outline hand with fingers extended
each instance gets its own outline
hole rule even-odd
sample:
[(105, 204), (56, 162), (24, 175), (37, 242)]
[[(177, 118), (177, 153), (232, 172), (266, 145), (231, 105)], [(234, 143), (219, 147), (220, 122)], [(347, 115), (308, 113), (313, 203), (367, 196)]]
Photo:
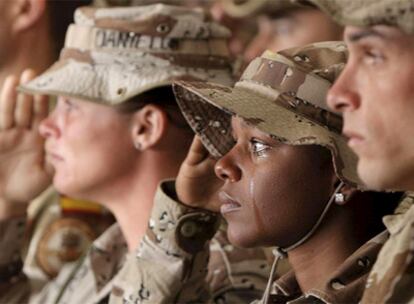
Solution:
[[(44, 141), (40, 135), (38, 129), (39, 124), (48, 114), (48, 98), (45, 96), (34, 96), (21, 93), (17, 93), (16, 89), (19, 84), (18, 78), (14, 76), (9, 76), (4, 83), (0, 95), (0, 218), (7, 218), (12, 216), (24, 214), (28, 203), (48, 187), (51, 181), (51, 172), (47, 168), (45, 160)], [(27, 70), (22, 73), (19, 83), (24, 83), (29, 81), (35, 77), (34, 71)]]
[(223, 183), (215, 174), (214, 167), (217, 160), (214, 159), (204, 147), (199, 137), (195, 136), (187, 156), (180, 168), (176, 181), (176, 190), (178, 199), (185, 204), (192, 207), (201, 208), (216, 212), (219, 212), (220, 208), (218, 197), (218, 192)]

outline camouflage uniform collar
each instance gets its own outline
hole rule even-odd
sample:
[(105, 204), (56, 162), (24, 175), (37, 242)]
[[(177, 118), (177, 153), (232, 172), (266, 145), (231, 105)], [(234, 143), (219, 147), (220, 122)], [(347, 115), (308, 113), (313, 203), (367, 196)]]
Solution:
[(297, 280), (293, 271), (291, 271), (281, 277), (273, 284), (277, 294), (271, 295), (271, 303), (286, 303), (290, 304), (309, 303), (311, 299), (313, 303), (357, 303), (361, 298), (368, 275), (374, 263), (381, 248), (388, 238), (388, 232), (384, 231), (364, 244), (347, 259), (330, 277), (324, 285), (311, 290), (305, 294), (301, 293)]
[(118, 223), (115, 223), (110, 227), (97, 239), (93, 243), (87, 257), (89, 261), (92, 273), (95, 278), (96, 290), (100, 290), (108, 284), (123, 265), (128, 254), (128, 250), (126, 242)]
[(407, 192), (405, 196), (400, 203), (393, 215), (383, 216), (383, 222), (390, 234), (396, 234), (400, 232), (406, 225), (410, 223), (410, 222), (414, 216), (414, 192)]

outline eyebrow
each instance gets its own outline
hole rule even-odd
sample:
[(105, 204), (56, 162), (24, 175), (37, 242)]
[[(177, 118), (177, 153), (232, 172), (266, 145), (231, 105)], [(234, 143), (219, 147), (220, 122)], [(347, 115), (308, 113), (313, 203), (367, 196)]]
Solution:
[(367, 29), (365, 30), (359, 31), (359, 32), (347, 35), (346, 40), (353, 43), (359, 42), (361, 40), (368, 38), (372, 38), (387, 39), (387, 37), (383, 34), (377, 31), (371, 29)]

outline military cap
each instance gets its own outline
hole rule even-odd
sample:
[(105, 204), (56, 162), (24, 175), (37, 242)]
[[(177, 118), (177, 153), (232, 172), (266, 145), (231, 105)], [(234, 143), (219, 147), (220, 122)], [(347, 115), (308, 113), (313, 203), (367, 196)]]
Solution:
[(349, 1), (339, 0), (308, 0), (310, 1), (333, 18), (337, 22), (342, 25), (349, 25), (365, 27), (380, 25), (385, 25), (397, 27), (409, 34), (414, 34), (414, 0), (353, 0)]
[(230, 34), (228, 29), (212, 21), (209, 15), (204, 10), (159, 4), (121, 8), (104, 8), (82, 7), (75, 12), (75, 22), (68, 28), (64, 47), (59, 60), (40, 76), (19, 88), (23, 92), (69, 96), (112, 105), (119, 104), (148, 90), (172, 84), (174, 79), (188, 79), (217, 82), (229, 84), (233, 82), (232, 68), (226, 41)]
[(222, 0), (222, 4), (224, 9), (227, 14), (233, 17), (240, 18), (248, 17), (249, 16), (263, 13), (268, 14), (275, 13), (286, 10), (304, 7), (310, 7), (310, 3), (306, 0)]
[(347, 139), (341, 134), (342, 124), (342, 117), (330, 110), (326, 103), (327, 92), (346, 63), (348, 53), (344, 42), (323, 42), (299, 48), (294, 48), (277, 53), (267, 52), (250, 63), (234, 87), (198, 82), (178, 82), (174, 84), (177, 101), (190, 125), (200, 137), (206, 147), (213, 156), (219, 157), (225, 154), (234, 144), (231, 136), (230, 118), (234, 115), (241, 117), (245, 122), (258, 128), (283, 143), (294, 145), (319, 145), (327, 148), (331, 151), (335, 171), (339, 179), (353, 186), (363, 186), (356, 172), (357, 157), (347, 145)]

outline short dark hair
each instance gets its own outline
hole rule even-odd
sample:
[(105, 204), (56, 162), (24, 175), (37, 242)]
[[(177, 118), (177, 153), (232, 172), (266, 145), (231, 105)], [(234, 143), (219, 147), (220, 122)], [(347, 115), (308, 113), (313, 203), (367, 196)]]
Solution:
[(78, 7), (83, 6), (90, 5), (92, 2), (92, 0), (47, 0), (47, 8), (49, 16), (49, 22), (50, 26), (51, 36), (53, 40), (54, 49), (56, 57), (58, 57), (61, 49), (62, 49), (64, 44), (66, 32), (68, 27), (73, 21), (74, 12)]

